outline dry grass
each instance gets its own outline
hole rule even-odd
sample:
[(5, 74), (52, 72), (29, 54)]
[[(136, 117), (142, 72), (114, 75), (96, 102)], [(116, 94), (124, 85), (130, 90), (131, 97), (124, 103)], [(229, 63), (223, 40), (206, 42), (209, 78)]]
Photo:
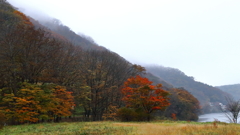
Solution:
[(115, 123), (112, 125), (122, 126), (126, 126), (137, 127), (137, 130), (135, 130), (131, 133), (133, 134), (144, 135), (240, 135), (240, 125), (233, 124), (219, 123), (204, 123), (206, 124), (200, 123), (186, 123), (176, 122), (172, 123), (140, 123), (139, 124), (135, 123)]
[(16, 134), (17, 135), (39, 135), (43, 134), (54, 135), (62, 134), (67, 135), (100, 135), (104, 134), (111, 135), (240, 135), (240, 125), (236, 124), (216, 123), (208, 123), (186, 122), (182, 122), (162, 121), (160, 122), (149, 122), (151, 123), (143, 122), (86, 122), (66, 123), (68, 122), (62, 123), (52, 123), (38, 124), (30, 125), (8, 126), (4, 128), (4, 129), (0, 131), (0, 135), (10, 134), (12, 135)]

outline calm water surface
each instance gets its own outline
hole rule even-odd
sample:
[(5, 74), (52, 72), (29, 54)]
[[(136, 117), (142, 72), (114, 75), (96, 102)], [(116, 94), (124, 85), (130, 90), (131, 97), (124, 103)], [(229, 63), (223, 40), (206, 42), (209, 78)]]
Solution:
[(211, 113), (207, 114), (201, 115), (200, 114), (198, 122), (212, 122), (216, 120), (223, 122), (225, 122), (229, 123), (229, 121), (225, 114), (223, 113)]

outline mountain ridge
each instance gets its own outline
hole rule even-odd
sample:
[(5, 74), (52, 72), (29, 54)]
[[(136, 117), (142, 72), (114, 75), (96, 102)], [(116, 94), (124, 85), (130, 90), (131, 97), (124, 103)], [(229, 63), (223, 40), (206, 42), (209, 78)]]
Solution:
[(231, 85), (226, 85), (216, 86), (216, 88), (218, 88), (225, 92), (229, 93), (235, 100), (240, 100), (240, 84), (229, 84)]
[(158, 66), (146, 66), (147, 71), (153, 74), (174, 86), (175, 87), (180, 88), (178, 87), (182, 87), (189, 91), (192, 94), (200, 101), (202, 105), (207, 104), (209, 103), (207, 102), (220, 102), (225, 103), (224, 98), (227, 94), (219, 89), (209, 85), (199, 82), (195, 81), (193, 77), (185, 75), (184, 72), (183, 72), (178, 69), (168, 67)]

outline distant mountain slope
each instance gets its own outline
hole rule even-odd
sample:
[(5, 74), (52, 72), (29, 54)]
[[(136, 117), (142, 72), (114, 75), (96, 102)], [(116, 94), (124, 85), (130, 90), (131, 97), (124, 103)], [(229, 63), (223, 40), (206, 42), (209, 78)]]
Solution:
[(148, 72), (148, 74), (147, 72), (144, 76), (149, 79), (149, 80), (153, 82), (154, 85), (158, 84), (162, 84), (164, 89), (167, 90), (174, 88), (173, 85), (172, 85), (168, 83), (162, 79), (161, 79), (158, 77)]
[(22, 21), (20, 16), (17, 14), (16, 14), (15, 10), (9, 3), (2, 1), (0, 1), (0, 41), (9, 33), (14, 29), (16, 25), (20, 23)]
[(82, 35), (77, 34), (71, 30), (68, 26), (63, 25), (60, 21), (56, 19), (52, 19), (52, 20), (45, 21), (39, 20), (39, 23), (48, 28), (52, 31), (64, 37), (73, 44), (76, 45), (80, 46), (84, 49), (87, 50), (91, 49), (98, 50), (108, 50), (104, 47), (100, 46), (94, 42), (94, 40), (90, 37), (86, 36), (82, 34)]
[(203, 83), (195, 81), (193, 77), (190, 77), (184, 74), (184, 73), (177, 69), (164, 67), (162, 66), (148, 66), (146, 67), (147, 71), (160, 78), (171, 84), (175, 87), (183, 87), (196, 97), (200, 102), (203, 106), (203, 104), (207, 104), (209, 102), (224, 102), (222, 103), (226, 102), (224, 101), (226, 93), (217, 88), (213, 87)]
[(217, 86), (217, 88), (218, 88), (225, 92), (230, 93), (228, 94), (232, 95), (235, 100), (239, 100), (240, 98), (240, 84), (232, 84), (234, 85), (229, 85)]

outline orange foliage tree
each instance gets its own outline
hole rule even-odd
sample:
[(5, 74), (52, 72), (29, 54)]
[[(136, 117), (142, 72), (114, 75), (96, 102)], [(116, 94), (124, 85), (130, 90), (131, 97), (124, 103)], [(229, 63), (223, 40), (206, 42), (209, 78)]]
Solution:
[(21, 17), (23, 22), (23, 23), (28, 25), (33, 26), (32, 22), (30, 20), (26, 15), (21, 12), (17, 10), (15, 10), (14, 13), (15, 14)]
[(138, 75), (139, 76), (134, 77), (130, 77), (124, 84), (123, 89), (122, 87), (122, 92), (124, 96), (123, 99), (125, 102), (127, 107), (132, 108), (139, 109), (137, 108), (143, 109), (146, 114), (148, 114), (148, 121), (150, 118), (150, 114), (155, 110), (162, 110), (169, 106), (170, 104), (168, 100), (170, 98), (166, 97), (170, 94), (169, 93), (161, 88), (162, 87), (161, 83), (155, 86), (151, 84), (153, 83), (146, 78), (144, 78)]
[(23, 83), (22, 88), (18, 91), (17, 95), (11, 94), (5, 94), (2, 100), (0, 109), (2, 110), (6, 117), (8, 121), (11, 121), (15, 123), (26, 123), (31, 122), (29, 123), (34, 123), (45, 120), (53, 120), (58, 121), (59, 118), (63, 116), (70, 116), (71, 114), (72, 107), (74, 106), (73, 97), (70, 92), (66, 91), (65, 87), (52, 85), (45, 86), (28, 84), (29, 83)]
[(73, 101), (73, 97), (74, 98), (71, 94), (73, 93), (71, 92), (67, 92), (65, 88), (60, 86), (56, 86), (54, 89), (53, 93), (55, 98), (54, 99), (57, 103), (54, 107), (53, 109), (53, 113), (56, 121), (59, 121), (59, 118), (61, 118), (61, 116), (70, 116), (72, 114), (71, 111), (75, 105)]

